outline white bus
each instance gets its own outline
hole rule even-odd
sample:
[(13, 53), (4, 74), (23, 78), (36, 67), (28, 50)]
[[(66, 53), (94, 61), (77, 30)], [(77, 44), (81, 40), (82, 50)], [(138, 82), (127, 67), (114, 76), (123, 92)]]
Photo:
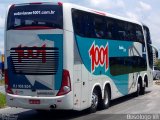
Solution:
[[(83, 110), (88, 108), (90, 112), (94, 112), (99, 108), (101, 109), (108, 108), (111, 100), (133, 93), (137, 95), (145, 93), (145, 88), (152, 86), (152, 74), (151, 70), (152, 64), (151, 56), (149, 56), (152, 52), (150, 48), (150, 37), (144, 37), (144, 32), (143, 25), (139, 22), (133, 20), (120, 17), (99, 11), (83, 7), (68, 3), (35, 3), (15, 4), (9, 7), (9, 8), (6, 20), (5, 35), (5, 81), (7, 105), (13, 107), (18, 107), (39, 110), (48, 110), (52, 109), (59, 110)], [(149, 35), (149, 29), (145, 26), (146, 30), (146, 36)]]

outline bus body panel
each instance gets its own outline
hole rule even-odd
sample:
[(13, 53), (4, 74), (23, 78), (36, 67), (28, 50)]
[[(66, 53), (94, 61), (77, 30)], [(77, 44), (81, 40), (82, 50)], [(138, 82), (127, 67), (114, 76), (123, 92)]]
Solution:
[[(8, 106), (13, 107), (17, 107), (29, 109), (44, 110), (50, 110), (52, 109), (57, 110), (61, 109), (66, 110), (72, 110), (73, 108), (73, 103), (72, 96), (73, 98), (72, 94), (73, 94), (71, 91), (70, 93), (64, 96), (49, 97), (43, 96), (45, 97), (41, 97), (25, 96), (17, 95), (7, 94), (6, 98), (7, 104)], [(31, 100), (36, 100), (40, 101), (40, 104), (32, 104), (28, 102)]]
[[(86, 72), (88, 72), (88, 81), (85, 81), (90, 84), (86, 92), (90, 91), (89, 94), (90, 96), (84, 96), (89, 100), (88, 103), (88, 108), (91, 104), (90, 102), (91, 100), (91, 95), (95, 86), (97, 85), (101, 87), (102, 93), (102, 99), (103, 97), (104, 87), (106, 83), (107, 80), (110, 85), (111, 85), (111, 99), (113, 99), (129, 94), (133, 93), (137, 91), (137, 85), (140, 78), (142, 78), (142, 86), (144, 86), (144, 77), (149, 75), (148, 73), (146, 53), (145, 41), (141, 42), (134, 41), (130, 40), (122, 41), (124, 40), (116, 40), (102, 39), (82, 37), (76, 34), (75, 30), (74, 28), (75, 44), (74, 55), (75, 59), (74, 62), (76, 73), (74, 78), (76, 82), (82, 80), (78, 80), (84, 76), (87, 76)], [(94, 55), (95, 59), (91, 60), (92, 55), (93, 56), (92, 52), (94, 51), (95, 53), (96, 54), (101, 51), (105, 51), (107, 48), (107, 46), (109, 50), (108, 55), (111, 59), (106, 61), (109, 61), (108, 65), (109, 63), (113, 61), (112, 58), (118, 57), (124, 62), (126, 62), (126, 67), (122, 69), (121, 66), (120, 66), (114, 69), (118, 69), (125, 70), (126, 74), (117, 70), (118, 74), (114, 76), (111, 72), (110, 65), (109, 65), (108, 69), (103, 62), (102, 64), (104, 56), (100, 56), (102, 57), (102, 61), (98, 60), (96, 61), (96, 58), (99, 58), (100, 55), (95, 56)], [(88, 12), (88, 14), (90, 14), (89, 10), (84, 11), (83, 8), (79, 7), (75, 7), (75, 9), (81, 10), (84, 12)], [(82, 101), (83, 93), (81, 93), (80, 101), (82, 102)], [(142, 32), (142, 25), (138, 23), (139, 26)], [(87, 106), (83, 107), (83, 103), (81, 103), (81, 107), (85, 109)], [(151, 84), (150, 83), (152, 83), (152, 79), (150, 79), (149, 85), (148, 88)], [(126, 68), (131, 65), (132, 64), (133, 69), (131, 68)], [(83, 71), (86, 71), (85, 74), (83, 74)], [(82, 69), (84, 66), (86, 70)], [(122, 58), (126, 59), (125, 61), (124, 60), (120, 58)], [(102, 62), (100, 63), (96, 63), (98, 62), (97, 61)], [(80, 83), (76, 83), (80, 86)], [(81, 92), (84, 90), (82, 88)], [(72, 15), (72, 19), (73, 21), (73, 17)], [(85, 85), (82, 85), (81, 89), (82, 87)], [(125, 65), (124, 63), (121, 64)], [(95, 16), (97, 16), (96, 13)], [(98, 47), (99, 51), (97, 49)], [(143, 40), (143, 35), (142, 38)], [(102, 55), (104, 54), (103, 52)]]
[[(123, 56), (125, 56), (124, 59), (131, 60), (132, 60), (132, 57), (137, 56), (139, 56), (135, 54), (140, 54), (142, 57), (142, 45), (139, 43), (134, 43), (137, 44), (138, 44), (140, 49), (136, 51), (132, 50), (132, 48), (133, 47), (134, 49), (134, 45), (132, 42), (128, 42), (108, 40), (89, 39), (83, 38), (78, 36), (77, 38), (76, 36), (77, 44), (77, 45), (79, 48), (80, 55), (84, 64), (86, 68), (90, 73), (98, 76), (99, 74), (104, 75), (106, 75), (112, 79), (116, 85), (119, 91), (120, 92), (124, 95), (128, 94), (128, 89), (129, 83), (128, 79), (133, 73), (126, 74), (122, 73), (118, 73), (119, 72), (121, 72), (118, 70), (113, 72), (115, 74), (111, 73), (111, 72), (116, 69), (123, 69), (121, 70), (127, 69), (127, 65), (126, 68), (119, 68), (122, 66), (120, 66), (116, 68), (109, 68), (113, 66), (109, 65), (108, 66), (108, 68), (104, 68), (107, 66), (105, 64), (101, 65), (93, 66), (96, 68), (93, 68), (94, 71), (92, 71), (92, 65), (96, 63), (92, 63), (92, 62), (94, 58), (91, 58), (90, 54), (93, 47), (95, 50), (96, 54), (98, 54), (98, 47), (101, 48), (99, 47), (106, 49), (108, 46), (108, 51), (110, 51), (106, 53), (110, 56), (106, 60), (110, 62), (108, 64), (111, 64), (109, 59), (115, 58), (115, 56), (118, 57), (123, 60)], [(122, 46), (125, 50), (125, 52), (122, 50), (121, 49)], [(132, 54), (130, 54), (130, 53), (131, 49), (132, 51)], [(117, 74), (118, 75), (113, 75), (116, 74), (115, 72), (117, 72)], [(85, 44), (83, 43), (85, 40)], [(118, 61), (118, 62), (122, 62), (121, 61)], [(102, 53), (101, 53), (102, 55), (104, 54)], [(102, 58), (104, 58), (103, 55)], [(122, 61), (123, 62), (125, 62), (126, 61)], [(126, 58), (129, 57), (128, 59)], [(112, 64), (114, 65), (113, 62)], [(129, 67), (128, 69), (130, 70)], [(123, 71), (126, 72), (128, 71)], [(94, 47), (92, 46), (96, 46)], [(134, 74), (136, 74), (135, 72)], [(94, 79), (93, 77), (92, 79)], [(136, 53), (137, 52), (139, 53)], [(134, 58), (133, 59), (134, 61)], [(128, 64), (129, 66), (129, 63)], [(135, 77), (136, 79), (136, 76)]]
[[(8, 81), (7, 86), (13, 93), (7, 93), (7, 104), (12, 107), (19, 107), (41, 109), (52, 109), (51, 105), (56, 105), (56, 109), (73, 109), (73, 105), (72, 92), (66, 95), (57, 96), (57, 95), (61, 88), (62, 84), (62, 79), (63, 69), (67, 69), (66, 65), (64, 61), (68, 59), (65, 55), (63, 60), (63, 55), (68, 53), (63, 52), (63, 48), (65, 48), (67, 44), (65, 43), (63, 39), (66, 34), (62, 29), (63, 23), (63, 17), (62, 6), (54, 4), (47, 3), (45, 4), (30, 4), (12, 5), (9, 9), (8, 16), (6, 22), (5, 42), (6, 56), (6, 67), (5, 67), (8, 77), (9, 83)], [(34, 100), (40, 101), (37, 106)], [(33, 98), (33, 104), (29, 103)], [(63, 105), (66, 103), (65, 100), (68, 101), (67, 105)], [(67, 48), (69, 51), (71, 50)]]
[[(61, 84), (62, 76), (62, 47), (61, 47), (63, 43), (63, 31), (61, 30), (38, 31), (32, 32), (34, 31), (14, 31), (16, 30), (7, 32), (7, 38), (9, 43), (8, 43), (6, 47), (7, 51), (8, 58), (7, 56), (8, 69), (8, 73), (10, 81), (10, 85), (13, 90), (15, 94), (28, 95), (36, 95), (40, 96), (47, 95), (55, 95), (60, 88)], [(58, 64), (58, 68), (57, 73), (56, 75), (48, 74), (50, 75), (41, 75), (47, 69), (51, 69), (49, 65), (54, 67), (55, 65), (51, 64), (49, 60), (53, 61), (53, 62), (57, 59), (50, 59), (49, 53), (54, 52), (56, 51), (52, 50), (36, 50), (37, 47), (44, 48), (44, 49), (50, 47), (52, 48), (57, 47), (59, 50), (59, 61), (55, 62), (55, 64)], [(28, 74), (28, 75), (21, 74), (21, 72), (25, 72), (28, 73), (33, 72), (37, 72), (37, 75)], [(25, 50), (25, 47), (33, 47), (33, 50)], [(24, 91), (24, 93), (23, 94), (23, 89), (28, 89), (28, 91)], [(39, 72), (37, 69), (38, 64), (39, 66), (38, 70), (42, 70)], [(31, 92), (31, 90), (35, 90), (34, 89), (38, 91)], [(19, 73), (21, 75), (16, 75), (15, 73)], [(50, 55), (54, 57), (56, 55)], [(44, 70), (43, 67), (47, 67)], [(46, 89), (46, 92), (42, 91)], [(49, 70), (46, 71), (50, 72)], [(37, 60), (37, 62), (34, 61)]]

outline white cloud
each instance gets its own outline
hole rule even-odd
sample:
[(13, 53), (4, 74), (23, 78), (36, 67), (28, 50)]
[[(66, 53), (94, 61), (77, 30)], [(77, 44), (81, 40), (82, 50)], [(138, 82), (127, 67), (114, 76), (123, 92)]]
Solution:
[(153, 13), (148, 16), (147, 17), (144, 21), (144, 23), (145, 23), (149, 26), (151, 34), (151, 38), (154, 45), (158, 48), (160, 48), (160, 39), (159, 35), (160, 29), (159, 28), (160, 24), (159, 20), (160, 18), (160, 14), (158, 11), (157, 13), (155, 12)]
[(0, 28), (4, 28), (5, 18), (1, 16), (0, 17)]
[[(102, 6), (104, 7), (104, 5), (106, 9), (107, 7), (107, 9), (112, 7), (112, 2), (111, 4), (110, 0), (90, 0), (90, 6), (92, 7), (96, 7), (97, 8), (99, 6), (103, 7)], [(86, 3), (88, 2), (87, 0)]]
[(4, 43), (2, 42), (0, 42), (0, 52), (3, 53), (4, 53)]
[(4, 53), (4, 30), (2, 29), (0, 29), (0, 52), (3, 53)]
[(7, 5), (8, 4), (2, 4), (1, 2), (0, 7), (0, 29), (3, 28), (4, 28), (5, 18), (6, 11)]
[(104, 1), (95, 0), (91, 0), (92, 4), (96, 6), (99, 4), (101, 4), (99, 3)]
[[(121, 8), (125, 8), (126, 5), (125, 4), (123, 0), (113, 0), (115, 1), (111, 0), (91, 0), (89, 1), (90, 3), (90, 7), (92, 7), (105, 10), (108, 9)], [(84, 1), (87, 3), (89, 2), (87, 1), (89, 0)]]
[(144, 11), (148, 11), (152, 9), (152, 7), (148, 4), (141, 1), (139, 2), (140, 8), (140, 9)]
[(126, 6), (123, 0), (117, 0), (117, 6), (122, 7), (120, 8), (125, 8)]
[(132, 12), (126, 12), (126, 16), (130, 18), (135, 20), (139, 20), (140, 18), (138, 15)]

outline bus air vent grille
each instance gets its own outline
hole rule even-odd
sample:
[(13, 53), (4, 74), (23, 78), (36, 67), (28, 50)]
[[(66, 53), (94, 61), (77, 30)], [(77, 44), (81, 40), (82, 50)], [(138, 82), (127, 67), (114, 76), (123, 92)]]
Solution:
[(18, 48), (11, 48), (10, 52), (11, 60), (11, 67), (12, 71), (16, 74), (33, 75), (54, 75), (56, 74), (58, 70), (59, 60), (59, 49), (55, 47), (47, 47), (43, 48), (41, 47), (20, 47)]

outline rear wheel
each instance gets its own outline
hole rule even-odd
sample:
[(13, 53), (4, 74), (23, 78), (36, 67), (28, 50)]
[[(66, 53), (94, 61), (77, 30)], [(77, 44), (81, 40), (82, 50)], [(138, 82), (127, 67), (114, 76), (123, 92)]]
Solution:
[(137, 92), (136, 90), (135, 95), (137, 98), (140, 94), (140, 85), (141, 87), (139, 80), (137, 86)]
[(143, 95), (145, 94), (146, 84), (146, 80), (144, 83), (144, 87), (141, 87), (140, 94)]
[(156, 80), (159, 80), (159, 76), (157, 74), (156, 76)]
[(92, 94), (91, 103), (90, 109), (89, 107), (89, 112), (91, 113), (96, 112), (98, 106), (99, 100), (98, 92), (95, 88)]
[(157, 80), (157, 75), (155, 75), (154, 79)]
[(103, 109), (107, 109), (109, 107), (110, 103), (110, 97), (111, 99), (110, 91), (108, 87), (106, 87), (104, 91), (104, 100), (103, 98), (101, 104), (100, 105), (102, 106), (100, 106), (102, 110)]

